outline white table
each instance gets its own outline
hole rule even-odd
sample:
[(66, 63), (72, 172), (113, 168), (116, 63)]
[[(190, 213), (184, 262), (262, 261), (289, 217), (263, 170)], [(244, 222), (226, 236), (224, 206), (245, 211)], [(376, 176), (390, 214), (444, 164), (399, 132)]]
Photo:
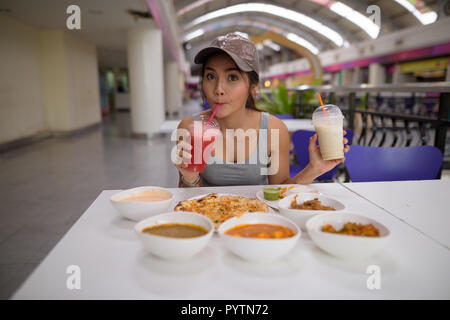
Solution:
[[(339, 199), (347, 205), (348, 211), (360, 213), (379, 221), (390, 228), (392, 235), (389, 245), (379, 254), (364, 261), (354, 262), (334, 258), (316, 247), (305, 231), (294, 250), (277, 262), (270, 264), (257, 264), (244, 261), (226, 250), (216, 234), (205, 249), (192, 259), (183, 263), (168, 262), (146, 253), (138, 242), (133, 229), (135, 223), (120, 218), (109, 202), (109, 197), (118, 191), (103, 191), (99, 196), (14, 295), (12, 299), (253, 299), (345, 299), (450, 298), (450, 254), (449, 250), (397, 218), (337, 183), (311, 185), (321, 192)], [(234, 193), (253, 197), (262, 186), (240, 186), (215, 188), (170, 189), (175, 195), (174, 207), (179, 200), (210, 192)], [(381, 271), (381, 290), (369, 290), (366, 283), (369, 276), (366, 272), (369, 265), (378, 265)], [(68, 290), (65, 283), (70, 276), (66, 271), (69, 265), (78, 265), (81, 271), (81, 289)]]
[[(310, 119), (282, 119), (282, 120), (285, 124), (287, 127), (289, 132), (294, 132), (297, 130), (302, 130), (315, 131), (314, 127)], [(179, 123), (180, 123), (180, 120), (166, 120), (160, 128), (158, 133), (171, 133), (177, 128)]]
[(401, 220), (417, 229), (443, 245), (448, 249), (450, 248), (450, 180), (427, 180), (425, 181), (410, 181), (363, 183), (353, 183), (345, 184), (346, 187), (377, 205)]

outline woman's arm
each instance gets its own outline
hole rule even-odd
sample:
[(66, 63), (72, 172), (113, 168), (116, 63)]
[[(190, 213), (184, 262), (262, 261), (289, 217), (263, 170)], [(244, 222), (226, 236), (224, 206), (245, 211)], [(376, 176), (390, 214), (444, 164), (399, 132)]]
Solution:
[[(179, 182), (178, 187), (190, 187), (183, 182), (183, 178), (187, 183), (193, 183), (199, 178), (199, 173), (193, 170), (190, 170), (186, 168), (188, 166), (183, 163), (179, 164), (174, 164), (178, 170), (179, 174)], [(178, 126), (177, 129), (183, 129), (188, 130), (189, 126), (192, 122), (192, 118), (190, 116), (189, 118), (183, 119)], [(184, 149), (184, 155), (180, 153), (179, 156), (182, 158), (190, 158), (190, 154), (186, 150), (190, 145)], [(201, 180), (193, 186), (196, 187), (201, 187)], [(182, 140), (178, 140), (177, 144), (182, 143)]]
[[(279, 139), (278, 148), (273, 142), (269, 145), (274, 144), (274, 148), (271, 147), (271, 166), (273, 165), (278, 166), (278, 171), (273, 175), (269, 175), (269, 184), (311, 184), (316, 178), (332, 169), (341, 162), (344, 162), (345, 158), (341, 159), (325, 161), (322, 158), (319, 147), (316, 143), (317, 139), (317, 134), (311, 137), (308, 148), (309, 150), (310, 161), (306, 167), (293, 178), (289, 178), (289, 160), (290, 138), (287, 128), (281, 120), (272, 116), (270, 117), (269, 128), (278, 129), (279, 135)], [(344, 137), (344, 152), (348, 152), (349, 146), (345, 145), (349, 141)], [(270, 134), (269, 141), (273, 138)], [(344, 130), (343, 135), (347, 134)]]

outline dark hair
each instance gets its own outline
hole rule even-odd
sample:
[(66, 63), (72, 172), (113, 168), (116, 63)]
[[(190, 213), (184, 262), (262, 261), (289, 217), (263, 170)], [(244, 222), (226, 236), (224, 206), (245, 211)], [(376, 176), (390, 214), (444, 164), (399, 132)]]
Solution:
[[(242, 73), (246, 73), (248, 77), (249, 81), (249, 87), (248, 96), (245, 107), (249, 109), (254, 109), (252, 110), (260, 111), (256, 106), (254, 98), (252, 92), (252, 88), (254, 85), (258, 85), (259, 81), (259, 75), (254, 71), (248, 72), (240, 71), (242, 75)], [(203, 102), (203, 106), (205, 104), (205, 100), (206, 100), (203, 90), (203, 85), (202, 87), (203, 80), (203, 76), (205, 71), (206, 61), (202, 66), (199, 85), (200, 86), (200, 90)]]

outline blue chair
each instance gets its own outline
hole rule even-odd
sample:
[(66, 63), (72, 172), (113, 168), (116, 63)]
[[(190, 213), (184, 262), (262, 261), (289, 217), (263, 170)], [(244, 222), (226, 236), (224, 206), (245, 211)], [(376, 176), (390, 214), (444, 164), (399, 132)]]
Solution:
[[(298, 130), (292, 134), (292, 140), (294, 145), (294, 149), (299, 164), (290, 165), (290, 178), (294, 177), (297, 173), (304, 169), (309, 162), (309, 149), (308, 151), (309, 141), (310, 137), (316, 133), (314, 131)], [(333, 169), (318, 177), (316, 180), (333, 180), (336, 176), (336, 167)], [(347, 133), (345, 137), (349, 140), (348, 144), (351, 145), (353, 138), (353, 131), (349, 129), (346, 129)]]
[(283, 120), (284, 119), (294, 119), (293, 115), (291, 114), (272, 114), (276, 117)]
[(380, 147), (358, 146), (352, 146), (346, 157), (346, 167), (352, 182), (384, 181), (425, 180), (436, 179), (442, 164), (443, 158), (442, 152), (438, 148), (431, 146), (397, 147)]

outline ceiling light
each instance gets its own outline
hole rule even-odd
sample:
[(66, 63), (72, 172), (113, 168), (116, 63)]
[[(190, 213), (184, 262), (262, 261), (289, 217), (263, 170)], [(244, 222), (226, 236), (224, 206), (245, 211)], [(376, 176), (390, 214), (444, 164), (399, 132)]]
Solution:
[(433, 23), (437, 20), (437, 13), (434, 11), (430, 11), (423, 13), (414, 6), (413, 4), (406, 0), (393, 0), (412, 13), (423, 25), (425, 25)]
[(291, 41), (296, 43), (312, 52), (313, 54), (317, 55), (319, 52), (318, 48), (317, 48), (313, 45), (304, 39), (295, 34), (291, 33), (288, 33), (286, 37)]
[(380, 31), (380, 27), (376, 24), (370, 19), (364, 15), (344, 4), (340, 2), (331, 3), (330, 10), (341, 16), (345, 18), (359, 27), (365, 31), (372, 39), (376, 39)]
[(204, 34), (204, 30), (202, 29), (198, 29), (194, 31), (187, 34), (183, 37), (183, 42), (186, 42), (198, 37), (202, 36)]
[(337, 32), (318, 21), (298, 12), (273, 5), (260, 3), (248, 3), (244, 4), (240, 4), (228, 7), (211, 12), (197, 18), (184, 26), (185, 31), (186, 30), (204, 22), (228, 15), (246, 12), (259, 12), (276, 16), (293, 21), (322, 35), (340, 47), (343, 46), (344, 40), (342, 36)]
[(247, 39), (249, 38), (249, 35), (246, 33), (241, 32), (237, 31), (233, 32)]
[(264, 40), (263, 43), (264, 45), (269, 47), (275, 51), (279, 52), (281, 49), (281, 47), (279, 45), (268, 39)]

